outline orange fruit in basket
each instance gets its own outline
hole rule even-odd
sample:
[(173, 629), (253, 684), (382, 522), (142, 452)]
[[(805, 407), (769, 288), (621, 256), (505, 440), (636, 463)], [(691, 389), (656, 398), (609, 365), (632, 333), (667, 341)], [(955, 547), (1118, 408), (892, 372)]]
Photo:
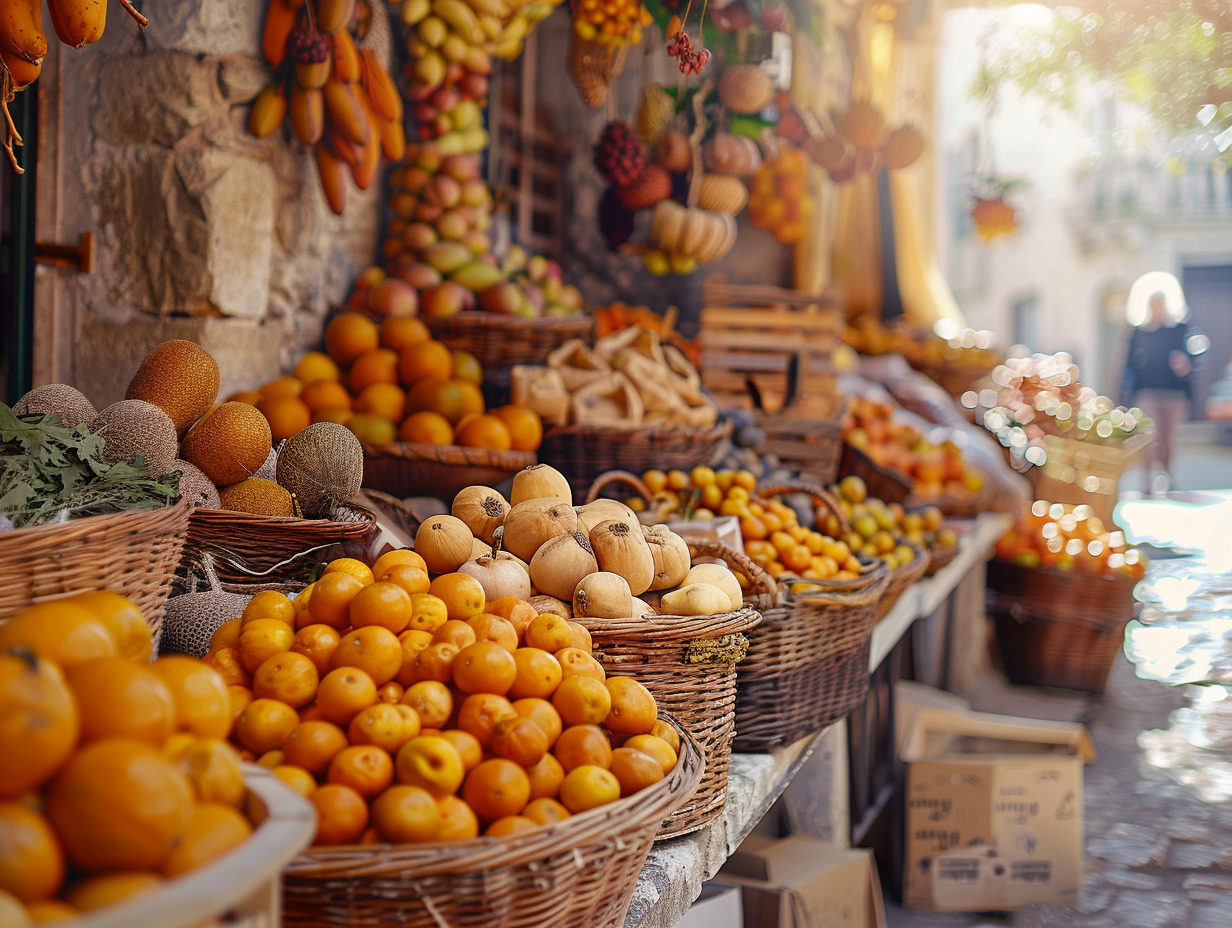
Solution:
[(438, 839), (443, 823), (442, 813), (435, 797), (422, 788), (406, 785), (395, 785), (384, 791), (371, 805), (372, 820), (381, 838), (388, 842), (401, 844), (433, 841)]
[(659, 763), (665, 774), (669, 773), (674, 767), (677, 761), (677, 753), (666, 740), (650, 734), (640, 734), (631, 737), (625, 741), (623, 747), (637, 751), (648, 755)]
[(33, 605), (20, 612), (0, 625), (0, 653), (14, 646), (26, 647), (40, 658), (57, 664), (62, 668), (94, 658), (115, 656), (120, 649), (104, 623), (85, 607), (67, 599)]
[(528, 718), (535, 722), (547, 736), (549, 748), (555, 744), (563, 729), (563, 723), (557, 710), (547, 699), (532, 697), (518, 699), (511, 704), (514, 711), (520, 718)]
[(308, 606), (308, 610), (314, 624), (325, 624), (337, 629), (345, 628), (350, 624), (349, 615), (349, 605), (365, 584), (349, 573), (336, 571), (324, 574), (313, 586), (313, 591)]
[(357, 413), (375, 415), (395, 423), (402, 421), (405, 408), (405, 393), (396, 383), (388, 382), (369, 383), (358, 394), (355, 401), (354, 408)]
[(560, 714), (562, 721), (566, 726), (602, 724), (608, 717), (612, 708), (612, 698), (604, 683), (587, 676), (577, 675), (563, 679), (550, 701)]
[(441, 826), (437, 836), (438, 840), (467, 840), (477, 837), (479, 833), (479, 824), (474, 812), (464, 801), (456, 796), (450, 795), (436, 800), (441, 816)]
[(239, 757), (235, 749), (225, 742), (217, 739), (204, 739), (188, 736), (188, 741), (176, 750), (164, 745), (163, 754), (172, 759), (189, 778), (198, 800), (204, 802), (220, 802), (237, 808), (243, 803), (247, 790), (244, 782)]
[(349, 610), (350, 622), (354, 629), (372, 626), (379, 626), (396, 635), (407, 627), (412, 614), (412, 605), (410, 594), (398, 585), (387, 581), (377, 581), (365, 587), (352, 599)]
[(469, 618), (466, 623), (475, 631), (476, 641), (487, 641), (497, 644), (511, 653), (518, 648), (518, 636), (513, 624), (503, 617), (488, 613), (480, 613)]
[(525, 770), (515, 762), (502, 758), (494, 758), (482, 762), (468, 774), (462, 788), (461, 797), (475, 812), (481, 822), (490, 823), (502, 817), (519, 814), (530, 800), (530, 784)]
[(348, 574), (359, 580), (364, 585), (371, 584), (374, 580), (371, 568), (356, 558), (344, 557), (332, 560), (326, 566), (322, 576), (334, 573), (341, 573)]
[(538, 414), (526, 407), (513, 404), (495, 408), (491, 413), (505, 424), (511, 437), (511, 446), (514, 450), (535, 451), (542, 445), (543, 432), (542, 421)]
[(434, 796), (439, 797), (456, 793), (465, 776), (464, 764), (457, 750), (449, 740), (436, 736), (425, 736), (421, 735), (406, 742), (398, 751), (395, 760), (396, 779), (399, 783), (420, 787)]
[(343, 637), (335, 651), (331, 662), (334, 668), (353, 667), (363, 670), (378, 687), (397, 677), (402, 664), (402, 646), (395, 634), (387, 629), (378, 625), (370, 625), (355, 629)]
[(252, 689), (256, 697), (275, 699), (294, 708), (305, 706), (314, 700), (319, 683), (319, 672), (309, 656), (289, 651), (269, 658), (258, 667), (254, 674)]
[(485, 750), (489, 747), (494, 729), (499, 722), (506, 719), (517, 717), (511, 703), (501, 695), (486, 693), (478, 693), (466, 697), (458, 709), (456, 727), (474, 736)]
[(447, 729), (440, 732), (439, 736), (452, 744), (462, 760), (464, 771), (468, 773), (483, 760), (483, 750), (478, 741), (474, 736), (460, 729)]
[(430, 632), (434, 632), (448, 620), (448, 607), (442, 599), (428, 592), (411, 594), (412, 604), (412, 615), (408, 628)]
[(302, 393), (303, 382), (294, 376), (285, 375), (269, 382), (260, 387), (257, 391), (262, 399), (296, 398)]
[(126, 871), (91, 876), (75, 884), (66, 897), (70, 905), (80, 912), (86, 913), (131, 900), (158, 890), (164, 881), (159, 874), (148, 871)]
[(537, 764), (546, 753), (548, 748), (547, 735), (531, 719), (516, 717), (500, 721), (494, 728), (490, 747), (493, 754), (511, 760), (525, 768), (530, 768)]
[(242, 665), (238, 649), (228, 647), (224, 647), (210, 652), (202, 659), (202, 663), (214, 670), (228, 686), (238, 686), (247, 688), (251, 685), (252, 676)]
[(258, 402), (257, 407), (267, 420), (270, 426), (272, 440), (275, 444), (288, 438), (310, 425), (312, 421), (312, 411), (305, 402), (297, 397), (281, 397), (269, 399), (264, 398)]
[(541, 826), (556, 824), (572, 816), (567, 808), (554, 798), (543, 796), (531, 800), (523, 811), (522, 816)]
[(2, 803), (0, 807), (0, 835), (4, 836), (0, 844), (0, 889), (11, 894), (24, 903), (54, 896), (59, 890), (65, 876), (65, 859), (59, 840), (50, 824), (41, 814), (19, 803)]
[(468, 380), (455, 378), (448, 381), (461, 392), (463, 400), (463, 411), (459, 421), (468, 417), (485, 413), (486, 407), (482, 391), (479, 385)]
[[(351, 391), (358, 396), (368, 386), (375, 383), (398, 384), (399, 353), (389, 348), (375, 348), (358, 356), (353, 362), (348, 374), (348, 380)], [(357, 407), (357, 411), (365, 411)]]
[(538, 828), (539, 824), (531, 819), (517, 815), (499, 818), (485, 829), (484, 837), (504, 837)]
[(348, 786), (332, 783), (319, 787), (308, 798), (317, 812), (317, 831), (313, 844), (318, 845), (335, 845), (356, 843), (367, 827), (369, 819), (369, 809), (363, 797)]
[(227, 689), (227, 682), (212, 668), (193, 658), (177, 655), (160, 656), (149, 666), (170, 690), (174, 702), (178, 728), (204, 738), (226, 738), (231, 729), (231, 699)]
[(263, 618), (251, 621), (241, 628), (238, 651), (240, 662), (249, 673), (255, 673), (258, 667), (271, 657), (289, 651), (295, 641), (295, 630), (289, 624), (277, 619)]
[(395, 549), (386, 552), (378, 557), (371, 567), (374, 579), (381, 580), (386, 579), (385, 574), (392, 568), (396, 566), (407, 566), (425, 571), (427, 570), (426, 564), (421, 556), (411, 549)]
[(26, 915), (36, 924), (76, 918), (81, 914), (80, 910), (66, 902), (56, 899), (47, 899), (29, 903), (26, 907)]
[(486, 599), (482, 586), (476, 578), (463, 573), (454, 572), (440, 575), (431, 582), (430, 593), (443, 601), (446, 606), (448, 619), (465, 620), (484, 611)]
[(317, 700), (323, 718), (338, 725), (349, 725), (351, 719), (363, 709), (377, 703), (377, 686), (372, 677), (363, 670), (353, 666), (343, 666), (332, 670), (323, 677), (318, 687)]
[(297, 631), (290, 649), (290, 653), (302, 655), (310, 660), (320, 675), (330, 670), (332, 657), (341, 639), (337, 630), (326, 624), (310, 624)]
[(513, 596), (509, 596), (485, 603), (485, 611), (490, 614), (499, 616), (508, 620), (513, 626), (518, 637), (519, 643), (523, 641), (528, 624), (539, 614), (528, 602)]
[(15, 798), (38, 785), (58, 768), (72, 753), (80, 731), (80, 716), (72, 693), (59, 668), (50, 662), (36, 658), (29, 651), (14, 650), (0, 654), (0, 746), (0, 798)]
[(352, 397), (345, 387), (335, 379), (319, 379), (306, 384), (300, 398), (308, 407), (314, 415), (326, 410), (342, 410), (349, 411), (352, 407)]
[(408, 388), (406, 411), (411, 414), (426, 411), (438, 413), (454, 427), (468, 413), (468, 396), (459, 382), (431, 377), (418, 380)]
[(397, 438), (397, 424), (392, 421), (370, 413), (352, 413), (345, 420), (346, 427), (364, 444), (380, 445), (395, 442)]
[(254, 406), (260, 401), (261, 397), (259, 392), (255, 390), (250, 390), (246, 391), (236, 391), (227, 397), (227, 402), (238, 402)]
[(452, 359), (452, 378), (470, 382), (477, 385), (482, 385), (483, 379), (483, 371), (481, 363), (475, 355), (463, 350), (453, 349), (451, 353)]
[(405, 691), (401, 684), (394, 681), (390, 681), (378, 688), (377, 696), (380, 703), (391, 705), (396, 705), (400, 703)]
[(68, 598), (72, 602), (83, 607), (101, 621), (114, 639), (120, 655), (130, 660), (145, 663), (150, 660), (153, 648), (153, 640), (150, 628), (139, 608), (127, 598), (112, 591), (101, 590), (80, 593)]
[(280, 750), (290, 735), (301, 722), (293, 707), (274, 699), (257, 698), (245, 708), (235, 720), (235, 737), (245, 747), (259, 755), (269, 751)]
[(564, 767), (552, 753), (545, 753), (535, 765), (527, 768), (527, 774), (530, 781), (532, 799), (556, 797), (565, 774)]
[(388, 787), (393, 780), (394, 770), (393, 761), (388, 752), (372, 744), (351, 745), (337, 753), (330, 763), (326, 781), (351, 787), (362, 796), (370, 799)]
[(466, 694), (491, 693), (504, 696), (513, 684), (517, 674), (517, 665), (511, 652), (493, 641), (477, 641), (459, 651), (452, 665), (453, 683)]
[(272, 590), (265, 590), (260, 592), (249, 601), (241, 615), (241, 626), (245, 626), (256, 619), (275, 619), (293, 627), (296, 620), (296, 605), (286, 596), (280, 592)]
[(183, 874), (210, 863), (244, 843), (252, 835), (252, 826), (246, 818), (233, 807), (219, 803), (199, 803), (194, 807), (186, 829), (171, 854), (160, 868), (163, 875), (169, 878)]
[(401, 700), (401, 704), (411, 707), (418, 715), (424, 727), (441, 727), (447, 722), (453, 710), (453, 695), (444, 683), (431, 680), (425, 680), (413, 684), (407, 688)]
[(271, 768), (282, 764), (285, 759), (284, 753), (280, 750), (273, 750), (265, 753), (256, 759), (256, 763), (260, 766)]
[[(380, 578), (380, 582), (387, 582), (397, 586), (410, 596), (426, 594), (430, 587), (430, 579), (426, 570), (407, 564), (396, 564), (389, 567)], [(441, 611), (443, 619), (444, 611), (443, 606)], [(412, 606), (412, 616), (414, 611)]]
[(639, 734), (651, 732), (657, 720), (657, 705), (653, 696), (644, 685), (631, 677), (610, 677), (604, 682), (611, 699), (611, 711), (603, 723), (609, 731), (625, 734)]
[(419, 653), (432, 643), (432, 637), (428, 632), (412, 629), (400, 633), (398, 637), (402, 650), (402, 665), (395, 680), (404, 689), (417, 681), (414, 662)]
[(468, 622), (457, 619), (451, 619), (446, 621), (433, 632), (431, 637), (432, 643), (448, 643), (459, 649), (465, 648), (476, 642), (477, 638), (475, 631)]
[(526, 627), (524, 636), (526, 646), (543, 650), (552, 654), (572, 646), (573, 640), (568, 621), (561, 617), (550, 613), (545, 613), (536, 616)]
[(186, 828), (196, 798), (188, 778), (171, 762), (150, 746), (130, 740), (117, 738), (95, 742), (79, 750), (64, 766), (45, 798), (46, 814), (64, 846), (69, 861), (79, 870), (134, 870), (155, 869), (163, 864)]
[(449, 349), (441, 342), (429, 340), (410, 344), (403, 348), (400, 354), (399, 370), (402, 382), (409, 387), (429, 378), (446, 382), (453, 374), (453, 359)]
[(395, 317), (387, 317), (380, 325), (379, 339), (382, 346), (401, 352), (409, 346), (430, 341), (432, 336), (426, 325), (419, 319), (413, 316), (399, 316)]
[(625, 797), (632, 795), (664, 778), (665, 773), (660, 763), (650, 756), (640, 751), (625, 746), (613, 750), (609, 769), (616, 778), (620, 786), (620, 796)]
[(283, 743), (284, 763), (304, 769), (314, 776), (324, 775), (334, 757), (349, 744), (348, 737), (340, 727), (325, 721), (307, 721), (298, 723)]
[(582, 651), (588, 655), (592, 655), (593, 651), (593, 645), (592, 638), (589, 631), (581, 623), (570, 621), (568, 625), (572, 638), (571, 647)]
[(516, 670), (515, 679), (507, 694), (515, 699), (538, 697), (543, 698), (550, 697), (558, 687), (562, 679), (562, 672), (559, 662), (547, 651), (531, 647), (522, 647), (513, 652)]
[(576, 814), (616, 801), (621, 796), (621, 786), (615, 775), (607, 769), (592, 765), (583, 765), (569, 772), (561, 785), (560, 800), (571, 813)]
[(416, 655), (407, 678), (413, 683), (424, 681), (435, 681), (443, 683), (452, 682), (452, 665), (459, 651), (457, 646), (449, 642), (433, 642)]
[(459, 425), (454, 439), (457, 445), (500, 451), (511, 450), (512, 440), (506, 425), (498, 417), (482, 414), (476, 414)]
[(439, 413), (428, 410), (422, 410), (413, 413), (402, 422), (398, 434), (399, 438), (405, 442), (440, 446), (454, 444), (453, 428), (449, 420)]
[(606, 768), (610, 763), (612, 748), (607, 736), (597, 725), (579, 725), (565, 728), (553, 747), (553, 753), (560, 762), (566, 773), (580, 766), (587, 765), (599, 766)]
[(305, 797), (310, 796), (318, 787), (316, 780), (308, 771), (300, 767), (293, 765), (283, 764), (272, 769), (272, 773), (297, 793)]
[(661, 720), (656, 720), (649, 733), (664, 740), (672, 749), (674, 753), (679, 754), (681, 745), (680, 736), (676, 729), (668, 722)]
[(240, 685), (228, 685), (227, 689), (230, 702), (230, 708), (232, 721), (237, 717), (243, 709), (255, 698), (253, 692), (248, 687)]
[(394, 754), (405, 742), (419, 734), (419, 719), (414, 712), (409, 713), (409, 717), (414, 719), (413, 725), (393, 705), (379, 703), (360, 711), (352, 720), (348, 728), (347, 737), (352, 745), (373, 745), (390, 754)]
[(226, 647), (234, 649), (238, 647), (242, 618), (238, 617), (226, 621), (216, 629), (210, 640), (209, 650), (211, 651)]
[(601, 682), (606, 678), (606, 674), (601, 664), (591, 656), (588, 652), (575, 647), (568, 647), (556, 652), (555, 656), (562, 668), (563, 678), (568, 679), (575, 676), (592, 678)]
[(170, 737), (176, 723), (174, 702), (171, 692), (158, 676), (148, 668), (121, 657), (111, 657), (87, 662), (68, 668), (65, 675), (77, 701), (81, 725), (81, 740), (87, 742), (112, 737), (129, 738), (159, 747)]
[(364, 353), (379, 347), (379, 331), (375, 323), (363, 315), (353, 312), (343, 312), (335, 316), (326, 327), (324, 335), (324, 344), (329, 356), (340, 365), (347, 365)]

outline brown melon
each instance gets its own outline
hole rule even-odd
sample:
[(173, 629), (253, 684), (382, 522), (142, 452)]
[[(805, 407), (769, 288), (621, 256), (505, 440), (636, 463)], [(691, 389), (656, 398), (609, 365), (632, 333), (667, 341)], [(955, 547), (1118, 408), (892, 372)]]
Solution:
[(175, 424), (177, 432), (181, 434), (206, 413), (217, 398), (220, 385), (220, 376), (217, 362), (205, 349), (190, 341), (179, 339), (161, 343), (147, 355), (128, 387), (126, 398), (144, 400), (164, 410)]

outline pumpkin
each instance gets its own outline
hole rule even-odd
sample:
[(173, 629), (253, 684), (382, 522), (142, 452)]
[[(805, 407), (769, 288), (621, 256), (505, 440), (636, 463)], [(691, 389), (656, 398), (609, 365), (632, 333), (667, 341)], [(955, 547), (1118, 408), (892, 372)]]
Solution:
[(774, 86), (769, 76), (760, 66), (751, 64), (731, 65), (724, 71), (719, 81), (718, 92), (720, 99), (726, 108), (739, 114), (751, 114), (758, 113), (772, 102), (774, 95)]
[(538, 549), (530, 562), (530, 572), (532, 583), (540, 591), (563, 601), (572, 601), (573, 594), (579, 582), (586, 576), (598, 570), (598, 564), (588, 539), (580, 533), (574, 532), (553, 538)]
[(496, 490), (482, 486), (472, 486), (464, 489), (455, 496), (451, 510), (451, 514), (465, 523), (475, 537), (489, 544), (492, 542), (492, 535), (496, 528), (502, 525), (511, 505)]
[(558, 471), (548, 464), (537, 463), (527, 467), (514, 476), (509, 502), (514, 506), (521, 502), (532, 499), (559, 498), (566, 500), (572, 506), (572, 490), (566, 478)]
[(708, 616), (721, 614), (728, 611), (728, 597), (725, 592), (708, 583), (695, 583), (662, 595), (662, 607), (665, 614), (685, 616)]
[(693, 166), (693, 154), (691, 146), (685, 134), (678, 129), (668, 129), (661, 137), (656, 148), (656, 156), (658, 163), (671, 173), (682, 173), (690, 171)]
[(618, 574), (626, 580), (632, 595), (639, 595), (649, 589), (654, 579), (654, 562), (649, 545), (639, 525), (633, 526), (623, 520), (612, 520), (601, 523), (590, 534), (590, 540), (601, 570)]
[(473, 536), (470, 529), (462, 520), (450, 515), (433, 516), (421, 524), (416, 534), (414, 550), (422, 557), (430, 572), (439, 574), (453, 572), (471, 557)]
[(761, 166), (762, 160), (760, 150), (756, 142), (749, 137), (727, 133), (717, 133), (703, 148), (703, 159), (706, 170), (716, 173), (743, 177), (751, 175)]
[(718, 588), (729, 596), (729, 611), (735, 611), (741, 608), (743, 604), (743, 592), (735, 575), (729, 568), (722, 564), (705, 563), (692, 566), (683, 583), (685, 586), (696, 583), (707, 583)]
[(531, 596), (531, 582), (528, 574), (516, 560), (487, 556), (467, 561), (458, 568), (458, 572), (474, 577), (484, 589), (485, 597), (488, 603), (507, 596), (525, 600)]
[(742, 211), (748, 202), (749, 196), (747, 188), (737, 177), (718, 173), (709, 173), (702, 177), (699, 190), (698, 205), (702, 209), (735, 215)]
[(607, 571), (599, 571), (585, 576), (576, 586), (572, 602), (573, 615), (578, 618), (601, 618), (610, 619), (631, 617), (633, 613), (633, 604), (629, 583), (619, 574)]
[(553, 538), (578, 531), (578, 515), (567, 499), (557, 498), (533, 499), (514, 505), (506, 517), (503, 528), (503, 545), (505, 549), (522, 560), (529, 562), (541, 546)]
[(631, 212), (647, 209), (670, 196), (672, 192), (672, 179), (666, 168), (656, 162), (648, 162), (642, 172), (632, 185), (618, 189), (617, 195), (622, 205)]
[(654, 207), (649, 238), (652, 247), (670, 254), (696, 258), (699, 263), (714, 261), (726, 255), (736, 242), (737, 230), (734, 218), (728, 214), (702, 209), (685, 207), (671, 200), (664, 200)]
[(655, 574), (649, 589), (656, 591), (678, 586), (688, 574), (691, 566), (691, 558), (687, 543), (679, 535), (662, 525), (643, 526), (643, 533), (651, 551)]

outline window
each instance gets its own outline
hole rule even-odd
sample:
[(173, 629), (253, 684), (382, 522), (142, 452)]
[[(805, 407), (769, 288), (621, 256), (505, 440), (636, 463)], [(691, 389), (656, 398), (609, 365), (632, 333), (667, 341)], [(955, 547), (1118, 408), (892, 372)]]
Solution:
[(1036, 351), (1040, 350), (1039, 311), (1039, 305), (1038, 296), (1031, 295), (1013, 302), (1011, 311), (1014, 343), (1025, 345)]

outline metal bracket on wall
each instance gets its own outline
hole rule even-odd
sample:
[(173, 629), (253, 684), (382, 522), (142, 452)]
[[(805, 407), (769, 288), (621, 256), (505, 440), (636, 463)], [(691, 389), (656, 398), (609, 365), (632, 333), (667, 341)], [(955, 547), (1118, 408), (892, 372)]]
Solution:
[(82, 273), (92, 273), (95, 266), (95, 242), (91, 232), (83, 232), (80, 238), (80, 242), (77, 246), (42, 242), (35, 242), (34, 259), (35, 263), (77, 270)]

